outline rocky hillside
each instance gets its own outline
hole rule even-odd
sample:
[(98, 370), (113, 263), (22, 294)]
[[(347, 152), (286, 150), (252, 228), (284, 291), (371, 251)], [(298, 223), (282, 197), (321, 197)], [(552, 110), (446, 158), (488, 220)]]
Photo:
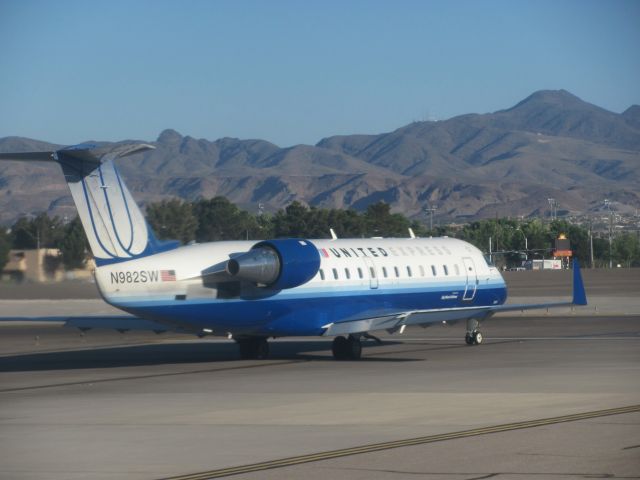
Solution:
[[(391, 203), (394, 209), (411, 216), (420, 216), (427, 204), (438, 205), (438, 216), (472, 218), (499, 215), (535, 215), (547, 209), (547, 197), (556, 197), (560, 209), (581, 212), (599, 209), (605, 196), (619, 203), (620, 209), (640, 207), (640, 107), (635, 105), (619, 115), (583, 101), (567, 91), (538, 91), (511, 108), (487, 114), (468, 114), (442, 121), (416, 122), (388, 133), (328, 137), (314, 146), (304, 145), (281, 148), (267, 141), (225, 138), (214, 141), (183, 136), (172, 130), (164, 130), (154, 143), (157, 149), (139, 156), (120, 160), (119, 165), (129, 186), (138, 200), (144, 203), (171, 196), (189, 199), (223, 195), (243, 207), (255, 211), (259, 202), (268, 210), (275, 210), (295, 200), (323, 207), (350, 207), (362, 209), (379, 199)], [(46, 210), (53, 214), (72, 217), (75, 213), (61, 171), (53, 164), (4, 162), (0, 166), (0, 223), (9, 223), (19, 215)], [(35, 140), (13, 137), (0, 138), (0, 152), (50, 150), (57, 146)]]

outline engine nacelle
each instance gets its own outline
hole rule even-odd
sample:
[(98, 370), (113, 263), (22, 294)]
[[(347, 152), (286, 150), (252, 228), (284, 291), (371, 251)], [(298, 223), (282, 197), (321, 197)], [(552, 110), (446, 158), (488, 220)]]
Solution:
[(226, 270), (229, 275), (239, 280), (251, 282), (279, 290), (297, 287), (311, 280), (318, 272), (320, 265), (320, 256), (317, 249), (310, 241), (302, 239), (278, 239), (259, 242), (248, 252), (230, 259), (227, 263)]

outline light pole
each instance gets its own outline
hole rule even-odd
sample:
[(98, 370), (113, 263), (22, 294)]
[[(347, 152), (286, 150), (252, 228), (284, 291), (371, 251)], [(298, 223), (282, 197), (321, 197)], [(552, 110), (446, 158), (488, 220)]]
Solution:
[(593, 241), (593, 230), (592, 219), (593, 218), (589, 217), (589, 231), (590, 251), (590, 257), (591, 269), (595, 268), (594, 267), (594, 262)]
[(609, 213), (609, 266), (610, 270), (612, 267), (612, 222), (611, 207), (611, 203), (609, 199), (604, 199), (604, 204), (607, 209), (608, 209)]
[(550, 221), (556, 220), (557, 216), (557, 208), (558, 204), (555, 198), (548, 198), (547, 200), (549, 204), (550, 210)]
[[(36, 238), (36, 250), (40, 251), (40, 225), (36, 222), (37, 218), (36, 214), (31, 213), (25, 214), (25, 218), (31, 218), (35, 227), (36, 231), (35, 240)], [(28, 231), (27, 233), (31, 236), (32, 236)]]
[(431, 206), (424, 209), (424, 211), (429, 213), (430, 219), (430, 232), (434, 231), (433, 230), (433, 216), (436, 210), (437, 210), (437, 206)]
[(519, 227), (515, 230), (520, 231), (524, 238), (525, 242), (525, 260), (528, 260), (528, 241), (526, 236), (523, 231)]

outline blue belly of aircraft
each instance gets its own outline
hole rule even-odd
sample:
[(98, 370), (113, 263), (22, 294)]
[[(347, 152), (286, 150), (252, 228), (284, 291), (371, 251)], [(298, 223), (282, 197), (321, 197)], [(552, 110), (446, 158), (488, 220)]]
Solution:
[(252, 300), (228, 299), (145, 300), (141, 301), (113, 302), (118, 306), (140, 317), (161, 322), (178, 323), (197, 330), (210, 329), (217, 335), (225, 335), (229, 332), (235, 335), (292, 336), (316, 336), (322, 334), (326, 325), (330, 323), (382, 316), (412, 310), (478, 306), (502, 304), (506, 298), (506, 288), (502, 285), (479, 287), (471, 301), (462, 300), (464, 288), (458, 290), (458, 298), (452, 300), (451, 295), (455, 290), (424, 291), (417, 289), (394, 291), (383, 290), (304, 292), (300, 294), (285, 292), (269, 297)]

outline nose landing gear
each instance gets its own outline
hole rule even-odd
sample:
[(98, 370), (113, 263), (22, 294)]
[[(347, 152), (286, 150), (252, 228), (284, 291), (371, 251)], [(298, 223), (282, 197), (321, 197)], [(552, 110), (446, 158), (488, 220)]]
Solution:
[(465, 336), (465, 343), (468, 345), (478, 345), (482, 343), (483, 339), (482, 334), (479, 329), (480, 323), (477, 319), (473, 318), (467, 320), (467, 332)]
[(482, 333), (477, 330), (470, 333), (468, 331), (465, 337), (465, 341), (467, 345), (478, 345), (482, 343), (483, 339)]

